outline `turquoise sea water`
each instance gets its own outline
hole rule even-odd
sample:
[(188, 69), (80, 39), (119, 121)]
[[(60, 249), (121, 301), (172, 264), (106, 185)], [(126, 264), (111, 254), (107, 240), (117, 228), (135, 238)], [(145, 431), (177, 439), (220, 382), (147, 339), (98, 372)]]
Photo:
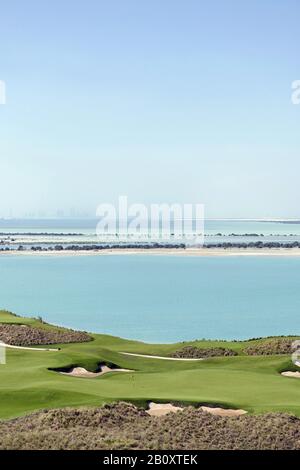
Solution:
[(41, 315), (46, 321), (85, 330), (105, 333), (152, 342), (169, 342), (201, 338), (243, 339), (260, 336), (286, 334), (300, 334), (300, 257), (202, 257), (131, 255), (95, 256), (24, 256), (2, 255), (0, 259), (0, 307), (30, 316)]

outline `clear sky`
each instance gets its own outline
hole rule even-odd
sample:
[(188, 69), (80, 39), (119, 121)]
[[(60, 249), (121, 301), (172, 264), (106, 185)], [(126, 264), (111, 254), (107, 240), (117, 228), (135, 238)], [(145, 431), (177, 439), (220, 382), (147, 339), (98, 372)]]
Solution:
[(11, 0), (0, 5), (0, 79), (6, 81), (7, 103), (0, 106), (0, 215), (53, 214), (60, 210), (66, 214), (79, 212), (94, 214), (98, 203), (114, 202), (120, 194), (128, 195), (130, 202), (204, 202), (208, 217), (300, 217), (300, 106), (291, 105), (291, 82), (300, 78), (300, 0), (58, 0)]

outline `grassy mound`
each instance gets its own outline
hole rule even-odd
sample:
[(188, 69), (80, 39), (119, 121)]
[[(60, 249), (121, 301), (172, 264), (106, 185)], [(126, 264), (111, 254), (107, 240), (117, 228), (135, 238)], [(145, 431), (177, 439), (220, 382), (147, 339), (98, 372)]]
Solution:
[(209, 348), (200, 348), (192, 346), (186, 346), (174, 352), (169, 357), (180, 358), (206, 358), (213, 357), (230, 356), (234, 356), (238, 353), (230, 349), (221, 347)]
[(158, 418), (150, 417), (144, 410), (125, 403), (118, 403), (114, 405), (107, 405), (101, 408), (87, 409), (69, 409), (45, 411), (13, 420), (0, 423), (0, 432), (2, 437), (0, 443), (0, 449), (144, 449), (200, 449), (300, 449), (300, 419), (286, 414), (269, 414), (258, 416), (246, 416), (235, 418), (227, 418), (214, 416), (191, 407), (177, 413)]
[(267, 339), (255, 344), (248, 347), (243, 350), (248, 355), (254, 356), (257, 355), (261, 355), (292, 354), (292, 346), (293, 340), (288, 338), (273, 338), (271, 339)]
[(37, 328), (25, 325), (7, 324), (0, 324), (0, 340), (7, 344), (19, 346), (44, 345), (70, 343), (86, 342), (91, 340), (91, 337), (87, 333), (66, 329), (61, 330)]

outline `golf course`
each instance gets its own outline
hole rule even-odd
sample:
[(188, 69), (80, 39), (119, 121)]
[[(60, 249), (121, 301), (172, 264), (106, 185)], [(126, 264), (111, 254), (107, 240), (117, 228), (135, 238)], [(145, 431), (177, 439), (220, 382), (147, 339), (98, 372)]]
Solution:
[[(132, 403), (146, 408), (149, 402), (169, 403), (198, 406), (203, 405), (245, 410), (249, 414), (257, 414), (269, 412), (287, 412), (300, 417), (300, 382), (298, 378), (285, 377), (280, 374), (284, 371), (296, 371), (297, 367), (292, 363), (290, 354), (247, 355), (247, 348), (259, 347), (271, 339), (262, 339), (247, 341), (194, 341), (189, 343), (167, 344), (148, 344), (100, 334), (90, 334), (89, 340), (76, 343), (52, 344), (44, 348), (38, 345), (27, 348), (6, 347), (6, 364), (0, 365), (0, 419), (7, 419), (25, 415), (38, 410), (71, 407), (93, 407), (120, 401)], [(14, 326), (31, 329), (45, 330), (45, 333), (54, 332), (63, 333), (64, 329), (47, 324), (40, 319), (21, 317), (5, 311), (0, 311), (0, 326)], [(188, 345), (205, 350), (221, 348), (232, 351), (233, 355), (221, 357), (210, 357), (203, 360), (178, 360), (168, 357)], [(59, 372), (81, 367), (91, 372), (99, 370), (99, 364), (125, 369), (127, 373), (114, 371), (90, 378), (70, 376)]]

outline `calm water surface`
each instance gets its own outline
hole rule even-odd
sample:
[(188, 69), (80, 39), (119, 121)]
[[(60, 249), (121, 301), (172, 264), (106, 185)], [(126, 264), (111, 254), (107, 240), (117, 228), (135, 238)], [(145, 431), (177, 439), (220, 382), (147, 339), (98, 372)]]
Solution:
[(19, 256), (1, 255), (0, 260), (0, 307), (30, 316), (40, 315), (47, 321), (80, 329), (105, 333), (152, 342), (169, 342), (200, 338), (242, 339), (260, 336), (286, 334), (300, 334), (300, 258), (286, 257), (197, 257), (125, 255), (103, 256)]

